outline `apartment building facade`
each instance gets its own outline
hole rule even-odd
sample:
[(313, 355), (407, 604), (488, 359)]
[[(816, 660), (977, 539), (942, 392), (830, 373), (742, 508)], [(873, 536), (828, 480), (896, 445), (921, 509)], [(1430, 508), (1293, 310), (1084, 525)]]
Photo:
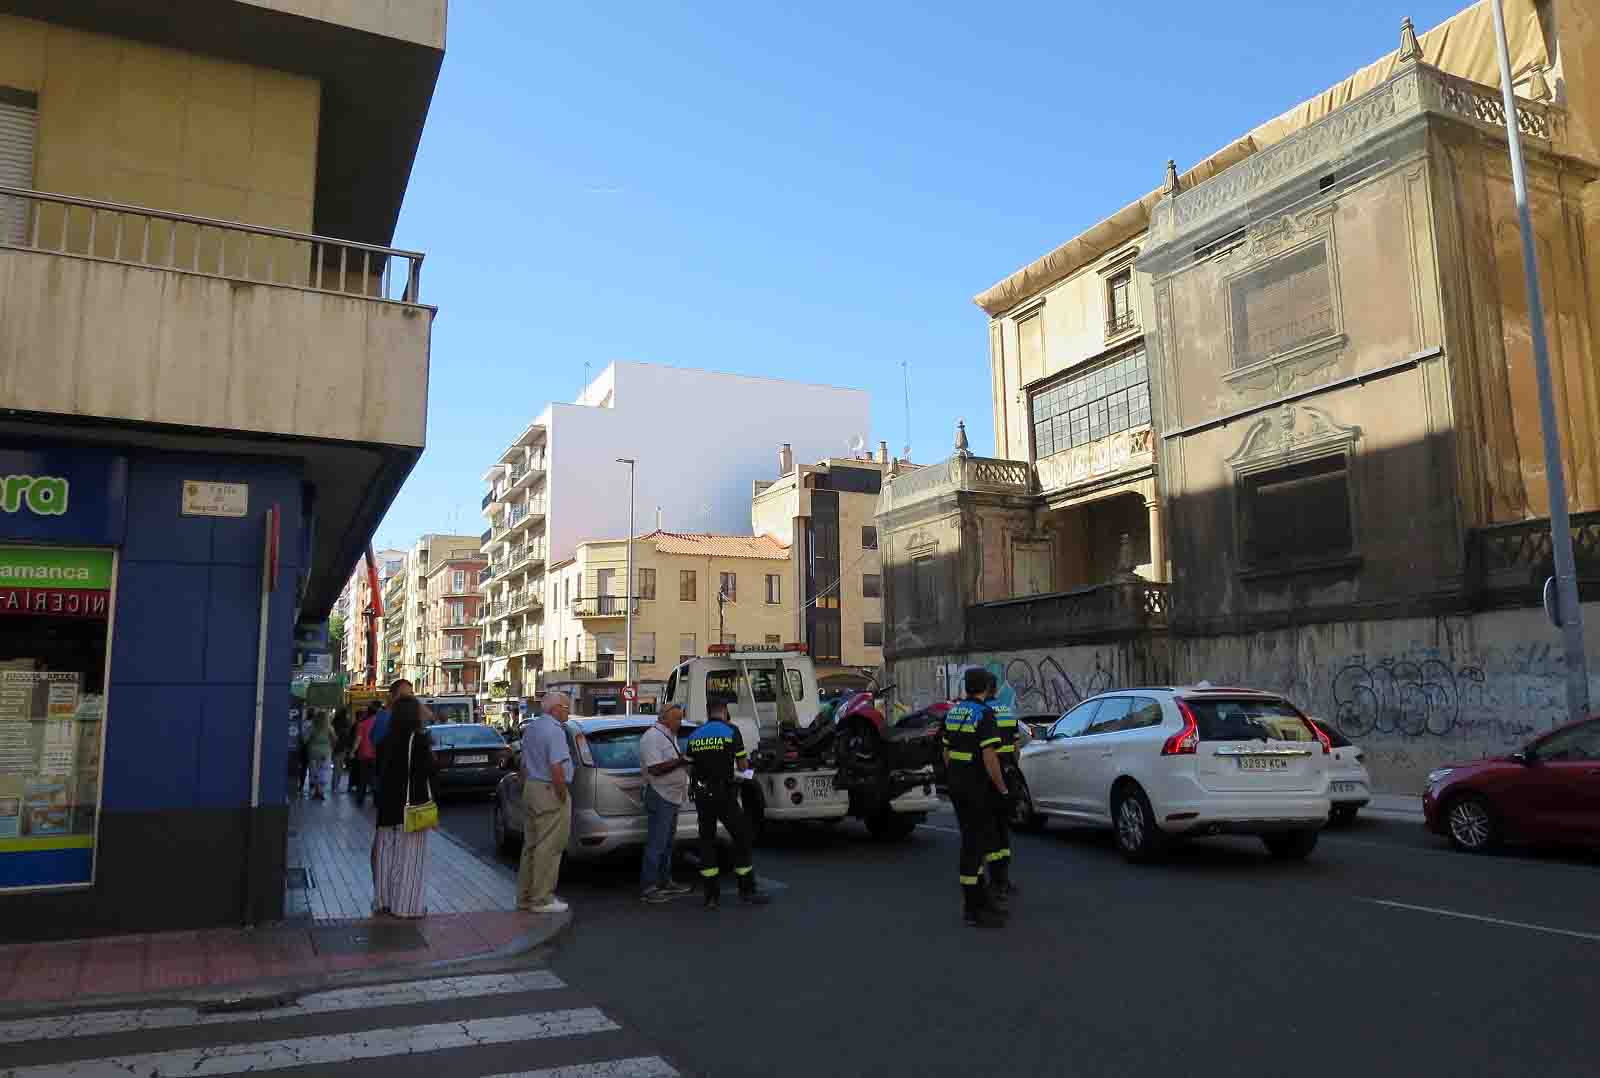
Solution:
[(884, 478), (915, 467), (908, 462), (890, 458), (886, 442), (879, 442), (876, 456), (829, 457), (813, 465), (797, 464), (790, 443), (779, 449), (778, 480), (755, 482), (751, 504), (752, 532), (772, 538), (790, 551), (784, 587), (799, 598), (785, 641), (804, 642), (816, 665), (819, 686), (823, 691), (865, 688), (882, 666), (884, 632), (881, 567), (876, 512)]
[(789, 549), (770, 536), (684, 534), (653, 532), (635, 538), (633, 677), (628, 677), (626, 625), (628, 544), (625, 538), (579, 542), (574, 557), (551, 566), (549, 574), (550, 603), (545, 616), (545, 688), (568, 692), (574, 699), (574, 714), (599, 715), (626, 712), (622, 688), (632, 680), (639, 692), (635, 710), (655, 711), (668, 673), (684, 659), (703, 654), (713, 643), (780, 645), (792, 642), (798, 599), (788, 580)]
[[(545, 621), (555, 602), (548, 565), (573, 559), (578, 543), (589, 536), (626, 534), (630, 530), (629, 467), (617, 458), (633, 460), (636, 521), (683, 533), (732, 534), (747, 527), (751, 483), (767, 474), (771, 448), (763, 432), (772, 427), (806, 432), (794, 446), (804, 459), (819, 459), (865, 443), (870, 411), (867, 394), (856, 390), (642, 363), (620, 362), (608, 366), (570, 403), (551, 403), (484, 473), (483, 511), (490, 524), (481, 539), (488, 564), (484, 588), (486, 617), (484, 680), (491, 714), (541, 691), (541, 673), (552, 664)], [(728, 417), (728, 422), (671, 423), (664, 416)]]
[[(384, 601), (375, 605), (364, 557), (350, 574), (336, 604), (345, 623), (344, 648), (346, 669), (351, 670), (354, 681), (364, 681), (370, 666), (381, 684), (388, 672), (388, 634), (393, 629), (398, 629), (401, 623), (390, 616), (393, 588), (404, 583), (402, 578), (407, 559), (407, 551), (385, 548), (374, 554), (379, 584), (378, 595)], [(368, 655), (367, 624), (373, 610), (381, 610), (374, 625), (377, 655)]]
[[(892, 677), (915, 703), (948, 693), (963, 663), (989, 664), (1024, 710), (1058, 711), (1105, 687), (1206, 680), (1282, 690), (1362, 745), (1379, 788), (1411, 793), (1438, 762), (1501, 752), (1566, 718), (1565, 660), (1538, 601), (1550, 567), (1547, 508), (1520, 253), (1489, 8), (1479, 3), (1424, 36), (1403, 25), (1398, 50), (1252, 132), (1181, 177), (1171, 166), (1159, 189), (978, 297), (990, 319), (999, 457), (976, 457), (961, 435), (950, 460), (886, 483), (881, 502)], [(1600, 595), (1600, 491), (1594, 434), (1600, 390), (1589, 346), (1600, 310), (1591, 260), (1600, 216), (1600, 22), (1583, 4), (1517, 0), (1505, 6), (1552, 348), (1583, 598)], [(1125, 502), (1109, 527), (1065, 530), (1059, 513), (1092, 510), (1105, 498)], [(1110, 396), (1136, 390), (1149, 399), (1149, 433), (1134, 443), (1134, 407)], [(1130, 327), (1112, 282), (1130, 266)], [(1600, 687), (1600, 662), (1590, 653), (1591, 695)]]
[[(424, 444), (432, 311), (421, 293), (421, 254), (389, 246), (444, 51), (445, 0), (379, 6), (351, 0), (172, 0), (86, 5), (17, 0), (0, 17), (0, 386), (0, 449), (8, 474), (34, 477), (30, 505), (0, 521), (2, 556), (33, 572), (70, 562), (79, 588), (36, 589), (30, 614), (7, 619), (0, 664), (34, 691), (13, 696), (8, 717), (29, 723), (28, 763), (1, 777), (0, 938), (29, 939), (271, 921), (282, 913), (287, 823), (284, 784), (294, 640), (315, 636)], [(265, 724), (255, 736), (256, 679), (265, 684)], [(264, 668), (257, 647), (264, 601), (268, 636)]]
[(460, 537), (456, 546), (439, 551), (425, 570), (419, 566), (426, 580), (419, 625), (424, 634), (423, 652), (412, 679), (419, 694), (478, 694), (480, 682), (480, 647), (483, 628), (479, 607), (483, 600), (479, 578), (486, 565), (475, 537)]

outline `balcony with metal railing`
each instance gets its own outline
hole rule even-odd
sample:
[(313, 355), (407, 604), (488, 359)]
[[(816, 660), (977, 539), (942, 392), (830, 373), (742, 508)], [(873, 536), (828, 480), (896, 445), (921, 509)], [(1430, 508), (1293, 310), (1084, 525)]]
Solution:
[[(0, 325), (6, 327), (0, 370), (9, 410), (60, 418), (52, 428), (66, 438), (74, 427), (119, 425), (140, 443), (160, 440), (168, 449), (211, 451), (217, 430), (250, 439), (246, 452), (294, 458), (318, 493), (318, 522), (302, 599), (309, 609), (328, 609), (393, 496), (370, 493), (397, 489), (425, 442), (428, 363), (434, 310), (422, 301), (423, 253), (274, 227), (0, 184)], [(386, 392), (379, 399), (368, 392), (374, 372), (381, 372)], [(329, 447), (309, 457), (293, 446), (306, 441)]]
[(624, 617), (626, 613), (626, 600), (624, 596), (601, 595), (602, 596), (574, 597), (571, 602), (573, 616), (584, 619)]

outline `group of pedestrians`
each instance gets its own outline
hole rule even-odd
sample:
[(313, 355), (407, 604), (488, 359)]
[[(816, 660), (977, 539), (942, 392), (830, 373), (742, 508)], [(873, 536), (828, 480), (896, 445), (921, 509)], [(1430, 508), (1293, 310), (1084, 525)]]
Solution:
[[(751, 854), (751, 832), (738, 795), (740, 781), (750, 777), (748, 755), (737, 727), (728, 720), (726, 705), (713, 703), (708, 709), (708, 720), (679, 748), (679, 733), (685, 713), (680, 705), (669, 705), (640, 739), (639, 756), (646, 783), (643, 796), (647, 817), (647, 841), (641, 864), (641, 897), (647, 903), (662, 903), (694, 891), (671, 876), (677, 820), (685, 804), (692, 801), (697, 812), (702, 885), (706, 909), (720, 908), (721, 876), (716, 839), (719, 822), (732, 839), (733, 872), (741, 901), (764, 905), (769, 897), (758, 889)], [(564, 913), (570, 906), (555, 894), (562, 857), (570, 838), (573, 765), (565, 726), (570, 716), (571, 700), (565, 693), (550, 692), (541, 699), (541, 714), (530, 720), (522, 735), (524, 838), (518, 877), (518, 909), (535, 913)]]
[(963, 676), (964, 699), (953, 705), (945, 715), (943, 741), (950, 796), (954, 804), (961, 836), (959, 870), (965, 924), (975, 927), (997, 927), (1004, 924), (1016, 886), (1012, 881), (1009, 830), (1016, 766), (1016, 721), (1008, 706), (1001, 715), (990, 703), (998, 694), (998, 680), (987, 670), (971, 667)]

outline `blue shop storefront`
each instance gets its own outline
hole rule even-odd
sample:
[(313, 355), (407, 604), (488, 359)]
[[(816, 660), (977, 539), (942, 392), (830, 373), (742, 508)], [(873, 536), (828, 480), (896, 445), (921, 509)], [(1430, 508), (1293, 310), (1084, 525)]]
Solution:
[(312, 550), (314, 491), (300, 459), (21, 439), (0, 444), (0, 942), (251, 923), (281, 916), (287, 824), (283, 771), (295, 629)]

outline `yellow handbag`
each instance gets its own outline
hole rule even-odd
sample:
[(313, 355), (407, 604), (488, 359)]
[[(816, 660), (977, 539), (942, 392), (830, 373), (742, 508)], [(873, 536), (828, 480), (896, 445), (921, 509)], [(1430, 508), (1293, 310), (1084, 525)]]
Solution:
[(415, 733), (408, 744), (407, 758), (406, 785), (406, 801), (404, 811), (404, 832), (411, 833), (425, 831), (437, 827), (439, 822), (438, 807), (431, 794), (431, 781), (427, 783), (428, 801), (413, 805), (410, 800), (412, 749), (414, 745)]

